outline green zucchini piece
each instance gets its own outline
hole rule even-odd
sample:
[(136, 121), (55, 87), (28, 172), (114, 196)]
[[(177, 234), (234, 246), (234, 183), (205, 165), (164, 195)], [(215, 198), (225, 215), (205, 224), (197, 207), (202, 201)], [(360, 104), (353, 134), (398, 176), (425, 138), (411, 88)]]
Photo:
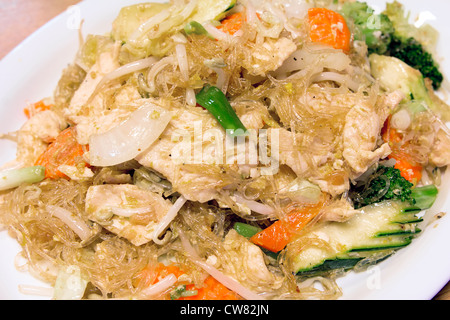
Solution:
[[(408, 246), (414, 237), (422, 231), (416, 225), (423, 220), (415, 215), (421, 210), (399, 201), (386, 201), (361, 208), (359, 213), (346, 222), (329, 222), (318, 224), (298, 239), (302, 241), (320, 239), (325, 240), (330, 246), (326, 248), (310, 246), (302, 250), (293, 260), (293, 269), (297, 275), (319, 275), (335, 269), (348, 270), (352, 268), (361, 260), (374, 254), (385, 252), (390, 255), (392, 251)], [(313, 244), (318, 241), (308, 241)]]

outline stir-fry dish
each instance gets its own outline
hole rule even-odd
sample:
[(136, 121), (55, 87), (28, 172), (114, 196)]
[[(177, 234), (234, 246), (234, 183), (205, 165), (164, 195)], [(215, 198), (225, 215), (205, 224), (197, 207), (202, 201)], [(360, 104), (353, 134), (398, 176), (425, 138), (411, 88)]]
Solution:
[(397, 2), (390, 2), (380, 13), (363, 2), (322, 0), (173, 0), (167, 3), (143, 3), (122, 8), (107, 35), (85, 35), (80, 31), (80, 49), (63, 73), (52, 96), (23, 107), (28, 120), (17, 132), (3, 133), (2, 138), (17, 142), (17, 160), (3, 165), (0, 182), (0, 222), (21, 246), (22, 268), (53, 286), (52, 299), (168, 299), (177, 300), (338, 299), (343, 293), (336, 280), (350, 272), (358, 272), (386, 259), (408, 245), (423, 232), (424, 213), (437, 199), (443, 171), (450, 162), (450, 136), (446, 123), (450, 118), (450, 109), (438, 92), (445, 85), (436, 48), (439, 33), (428, 24), (411, 24), (407, 9)]

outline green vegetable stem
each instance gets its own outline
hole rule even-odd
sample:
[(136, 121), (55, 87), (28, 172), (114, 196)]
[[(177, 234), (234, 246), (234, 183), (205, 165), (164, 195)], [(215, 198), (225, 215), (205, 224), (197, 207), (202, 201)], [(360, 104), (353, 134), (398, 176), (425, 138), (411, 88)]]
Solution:
[(197, 95), (197, 103), (209, 111), (218, 121), (221, 125), (227, 132), (231, 136), (241, 136), (247, 134), (247, 130), (231, 106), (225, 95), (219, 88), (210, 85), (206, 85)]

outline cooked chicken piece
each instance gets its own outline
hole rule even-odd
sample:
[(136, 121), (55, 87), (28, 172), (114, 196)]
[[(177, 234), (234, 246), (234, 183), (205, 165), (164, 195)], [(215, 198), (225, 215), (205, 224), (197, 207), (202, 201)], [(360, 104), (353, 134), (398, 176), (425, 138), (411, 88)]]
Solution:
[(353, 208), (350, 202), (343, 198), (340, 199), (336, 200), (324, 209), (321, 218), (322, 221), (327, 221), (344, 222), (348, 220), (360, 211)]
[(358, 177), (368, 169), (372, 165), (381, 159), (387, 157), (391, 152), (390, 146), (386, 143), (377, 148), (377, 141), (385, 119), (380, 119), (374, 107), (367, 104), (360, 103), (352, 108), (347, 115), (343, 132), (343, 148), (344, 146), (343, 156), (345, 160), (350, 167), (354, 178)]
[(333, 196), (341, 195), (342, 194), (350, 189), (350, 184), (348, 175), (343, 171), (338, 171), (324, 178), (320, 178), (314, 177), (310, 178), (310, 181), (318, 185), (322, 191), (329, 194)]
[(58, 114), (50, 110), (46, 110), (38, 113), (27, 121), (18, 132), (17, 139), (18, 139), (17, 150), (17, 161), (21, 163), (25, 166), (30, 166), (34, 164), (39, 156), (46, 150), (48, 143), (54, 140), (59, 134), (63, 130), (67, 127), (67, 122)]
[(378, 104), (378, 108), (377, 112), (378, 114), (380, 119), (384, 122), (391, 113), (400, 103), (405, 97), (404, 93), (400, 91), (394, 91), (394, 92), (387, 94), (383, 95), (380, 102)]
[[(330, 194), (334, 196), (341, 194), (349, 189), (349, 184), (348, 177), (343, 170), (333, 171), (330, 175), (326, 169), (323, 173), (319, 170), (312, 170), (311, 165), (318, 168), (322, 166), (326, 166), (327, 162), (334, 159), (332, 145), (327, 152), (321, 151), (314, 154), (310, 153), (304, 154), (299, 146), (302, 135), (292, 133), (281, 127), (281, 129), (270, 129), (269, 132), (269, 139), (277, 139), (279, 150), (279, 165), (286, 165), (292, 169), (298, 177), (307, 179), (316, 184), (320, 187), (322, 191)], [(274, 130), (278, 133), (278, 139), (277, 135), (271, 136)], [(312, 160), (313, 164), (307, 163)], [(271, 149), (274, 143), (271, 143)]]
[(245, 69), (247, 69), (250, 75), (257, 76), (265, 76), (269, 72), (274, 71), (280, 67), (283, 63), (297, 48), (297, 47), (293, 41), (287, 38), (279, 38), (278, 40), (267, 38), (262, 45), (254, 44), (252, 51), (252, 55), (247, 57), (247, 59), (242, 62)]
[(98, 85), (101, 82), (105, 75), (111, 72), (120, 67), (116, 54), (115, 50), (110, 50), (112, 51), (107, 51), (101, 54), (98, 60), (92, 67), (81, 85), (72, 98), (70, 103), (69, 110), (70, 114), (76, 114), (84, 107), (85, 107)]
[(273, 121), (270, 116), (267, 110), (267, 107), (260, 103), (254, 102), (248, 103), (245, 101), (241, 102), (237, 102), (232, 104), (235, 109), (236, 113), (245, 127), (245, 128), (250, 129), (262, 129), (266, 122)]
[(433, 147), (429, 156), (429, 162), (434, 165), (438, 167), (442, 167), (450, 165), (450, 137), (446, 130), (442, 129), (439, 129), (436, 135), (435, 140)]
[(170, 209), (172, 205), (169, 201), (164, 199), (158, 194), (138, 188), (137, 186), (127, 184), (125, 185), (105, 185), (91, 186), (88, 191), (86, 197), (86, 211), (92, 220), (98, 223), (111, 232), (119, 236), (127, 239), (135, 245), (139, 246), (152, 240), (153, 234), (159, 222)]
[[(225, 137), (225, 133), (216, 120), (210, 113), (200, 108), (180, 108), (172, 110), (177, 113), (165, 131), (153, 145), (136, 158), (139, 163), (160, 173), (171, 183), (174, 189), (192, 201), (198, 201), (203, 203), (216, 198), (224, 187), (232, 183), (231, 177), (234, 173), (229, 174), (230, 166), (224, 165), (226, 160), (222, 157), (225, 153), (223, 144)], [(217, 164), (208, 164), (206, 156), (212, 154), (210, 158), (215, 159), (215, 155), (208, 150), (218, 151)], [(205, 137), (210, 134), (213, 138), (209, 140)], [(218, 139), (216, 144), (215, 138)]]

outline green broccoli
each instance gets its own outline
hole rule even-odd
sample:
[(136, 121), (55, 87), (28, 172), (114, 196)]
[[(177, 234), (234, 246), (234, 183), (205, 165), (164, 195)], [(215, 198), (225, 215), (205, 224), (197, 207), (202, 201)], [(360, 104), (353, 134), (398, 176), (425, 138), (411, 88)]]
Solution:
[(402, 177), (399, 170), (397, 168), (381, 166), (381, 164), (368, 180), (363, 184), (359, 185), (357, 184), (350, 189), (349, 196), (357, 209), (371, 204), (381, 202), (387, 200), (393, 200), (408, 201), (412, 204), (416, 203), (412, 196), (412, 190), (413, 184)]
[(392, 35), (394, 31), (393, 25), (389, 18), (384, 14), (374, 14), (374, 10), (368, 6), (366, 2), (346, 2), (343, 6), (341, 12), (347, 19), (352, 21), (356, 27), (354, 31), (356, 40), (365, 41), (368, 47), (369, 53), (385, 54), (387, 51), (391, 42)]
[(403, 7), (396, 2), (387, 6), (387, 10), (380, 14), (375, 14), (373, 9), (369, 7), (367, 3), (355, 1), (357, 2), (347, 2), (342, 6), (341, 13), (345, 16), (348, 21), (353, 22), (355, 27), (354, 36), (356, 40), (364, 41), (367, 45), (369, 54), (375, 53), (376, 54), (396, 57), (412, 67), (420, 71), (423, 76), (430, 79), (435, 90), (439, 89), (443, 81), (443, 75), (439, 70), (439, 66), (434, 59), (432, 55), (415, 36), (419, 37), (420, 33), (414, 31), (418, 30), (415, 26), (408, 24), (408, 17), (404, 15)]
[(423, 45), (413, 38), (403, 38), (393, 34), (387, 55), (395, 57), (403, 61), (412, 67), (420, 71), (424, 77), (429, 78), (432, 82), (433, 88), (436, 90), (440, 88), (443, 80), (443, 76), (439, 69), (439, 67), (431, 54), (424, 49)]
[(393, 167), (388, 167), (380, 165), (371, 175), (367, 180), (358, 183), (352, 186), (349, 192), (349, 197), (353, 202), (354, 207), (358, 209), (365, 206), (388, 200), (396, 200), (409, 203), (416, 208), (422, 210), (430, 208), (434, 203), (437, 197), (438, 189), (433, 185), (429, 185), (420, 187), (416, 187), (410, 182), (401, 176), (400, 170)]

